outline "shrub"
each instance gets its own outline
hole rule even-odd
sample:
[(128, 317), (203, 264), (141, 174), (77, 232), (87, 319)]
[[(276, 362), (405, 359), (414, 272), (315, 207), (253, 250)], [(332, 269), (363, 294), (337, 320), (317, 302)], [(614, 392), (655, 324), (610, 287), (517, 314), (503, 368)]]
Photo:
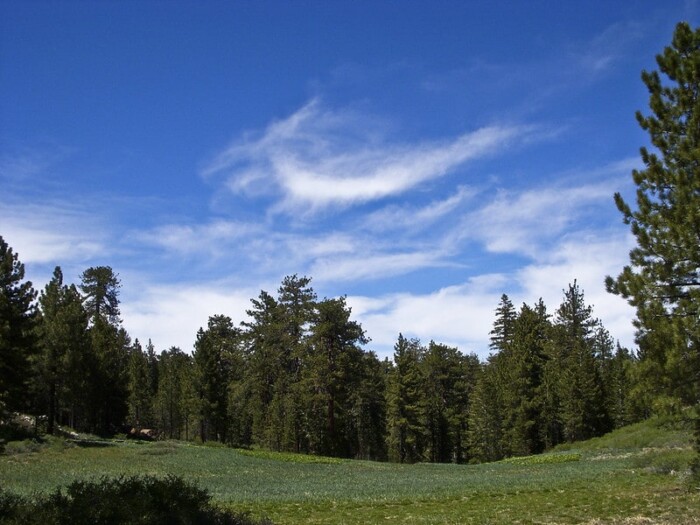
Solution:
[(64, 524), (85, 525), (103, 524), (168, 525), (252, 525), (266, 523), (253, 520), (246, 515), (231, 513), (211, 505), (210, 496), (206, 491), (176, 476), (161, 478), (132, 476), (134, 477), (104, 478), (98, 481), (75, 481), (64, 490), (59, 489), (48, 496), (39, 496), (31, 499), (0, 491), (0, 515), (5, 517), (3, 523), (20, 525), (60, 525)]

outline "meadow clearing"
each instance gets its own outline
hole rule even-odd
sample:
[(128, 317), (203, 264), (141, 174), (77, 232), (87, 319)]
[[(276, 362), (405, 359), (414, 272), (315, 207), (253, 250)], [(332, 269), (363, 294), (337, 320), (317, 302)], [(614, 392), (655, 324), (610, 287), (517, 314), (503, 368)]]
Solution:
[(41, 445), (26, 441), (7, 444), (6, 453), (0, 457), (0, 484), (4, 489), (26, 495), (50, 491), (74, 480), (123, 475), (178, 475), (208, 490), (217, 504), (268, 518), (278, 524), (427, 523), (574, 523), (685, 524), (700, 523), (700, 488), (688, 485), (688, 465), (693, 456), (690, 430), (673, 420), (658, 418), (628, 427), (596, 439), (559, 448), (547, 454), (480, 465), (427, 464), (405, 465), (233, 449), (220, 446), (205, 446), (172, 441), (147, 442), (94, 440), (78, 443), (52, 438)]

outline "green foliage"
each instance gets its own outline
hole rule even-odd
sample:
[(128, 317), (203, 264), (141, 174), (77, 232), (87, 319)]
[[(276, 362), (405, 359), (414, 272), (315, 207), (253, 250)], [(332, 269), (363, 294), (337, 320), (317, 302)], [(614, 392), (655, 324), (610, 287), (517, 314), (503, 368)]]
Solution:
[(243, 515), (238, 515), (218, 509), (211, 505), (209, 493), (175, 476), (161, 477), (134, 477), (103, 478), (97, 481), (74, 481), (64, 491), (60, 489), (45, 497), (26, 498), (2, 491), (0, 495), (0, 513), (3, 517), (3, 524), (27, 524), (56, 525), (65, 523), (91, 525), (97, 523), (147, 525), (165, 524), (240, 525), (253, 525), (260, 522)]
[(234, 328), (230, 318), (222, 315), (216, 315), (209, 318), (207, 330), (200, 329), (197, 335), (197, 340), (195, 344), (194, 361), (196, 369), (196, 387), (200, 402), (200, 437), (203, 442), (212, 439), (225, 442), (227, 437), (228, 391), (233, 372), (240, 370), (240, 350), (238, 344), (238, 330)]
[(35, 301), (36, 295), (31, 282), (24, 280), (25, 274), (24, 266), (5, 240), (0, 235), (0, 420), (8, 412), (28, 409), (30, 397), (26, 394), (31, 377), (30, 362), (37, 350), (36, 332), (37, 314)]
[(387, 440), (390, 459), (402, 463), (411, 463), (419, 461), (422, 457), (425, 444), (423, 420), (425, 408), (423, 402), (422, 378), (420, 364), (424, 350), (418, 340), (408, 340), (399, 334), (398, 340), (394, 347), (394, 366), (389, 375), (387, 389)]
[[(639, 125), (648, 133), (654, 149), (640, 148), (645, 169), (633, 171), (632, 176), (637, 187), (635, 210), (617, 193), (614, 201), (636, 239), (637, 245), (630, 253), (630, 262), (616, 278), (608, 277), (605, 282), (608, 290), (627, 299), (637, 312), (637, 336), (640, 347), (640, 364), (646, 388), (655, 394), (675, 397), (684, 404), (697, 404), (700, 394), (700, 247), (698, 239), (700, 228), (700, 106), (700, 28), (693, 29), (687, 22), (676, 25), (671, 44), (656, 59), (659, 71), (642, 72), (642, 79), (649, 92), (650, 115), (636, 114)], [(700, 420), (698, 420), (697, 447), (700, 453)]]

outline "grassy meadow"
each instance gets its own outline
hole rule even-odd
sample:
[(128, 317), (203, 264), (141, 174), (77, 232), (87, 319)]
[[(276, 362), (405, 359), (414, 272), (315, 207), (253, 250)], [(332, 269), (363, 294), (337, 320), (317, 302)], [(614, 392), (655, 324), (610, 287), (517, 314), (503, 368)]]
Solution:
[(25, 495), (53, 490), (74, 480), (126, 474), (158, 475), (176, 474), (208, 490), (217, 504), (269, 518), (279, 524), (311, 523), (328, 524), (373, 523), (572, 523), (687, 524), (700, 523), (700, 490), (689, 488), (687, 473), (692, 456), (690, 431), (666, 419), (656, 419), (622, 429), (601, 438), (564, 447), (544, 455), (479, 465), (416, 464), (402, 465), (231, 449), (219, 446), (200, 446), (179, 442), (90, 441), (79, 445), (60, 439), (50, 439), (40, 446), (28, 442), (8, 443), (5, 455), (0, 456), (0, 487)]

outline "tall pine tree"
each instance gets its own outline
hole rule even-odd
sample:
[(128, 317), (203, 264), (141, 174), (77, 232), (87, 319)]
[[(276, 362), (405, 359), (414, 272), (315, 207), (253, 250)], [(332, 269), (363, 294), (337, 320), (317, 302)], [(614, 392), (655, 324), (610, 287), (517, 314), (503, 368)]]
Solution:
[(36, 293), (30, 281), (24, 281), (25, 273), (24, 266), (5, 240), (0, 235), (0, 416), (5, 411), (27, 410), (30, 398), (27, 389), (31, 376), (30, 360), (37, 350), (36, 325), (37, 320)]
[[(615, 194), (615, 202), (635, 237), (637, 245), (630, 253), (630, 263), (617, 278), (608, 277), (606, 283), (609, 291), (627, 298), (637, 312), (638, 341), (643, 361), (652, 361), (656, 372), (648, 378), (663, 378), (660, 382), (652, 381), (650, 386), (667, 395), (673, 395), (684, 403), (698, 405), (700, 401), (700, 29), (683, 22), (677, 25), (671, 43), (656, 59), (659, 71), (643, 72), (642, 79), (649, 92), (650, 116), (637, 112), (637, 119), (642, 129), (648, 132), (654, 149), (640, 148), (645, 169), (633, 171), (632, 176), (637, 187), (636, 198), (637, 207), (633, 210), (620, 194)], [(700, 417), (698, 417), (696, 445), (700, 454)]]

